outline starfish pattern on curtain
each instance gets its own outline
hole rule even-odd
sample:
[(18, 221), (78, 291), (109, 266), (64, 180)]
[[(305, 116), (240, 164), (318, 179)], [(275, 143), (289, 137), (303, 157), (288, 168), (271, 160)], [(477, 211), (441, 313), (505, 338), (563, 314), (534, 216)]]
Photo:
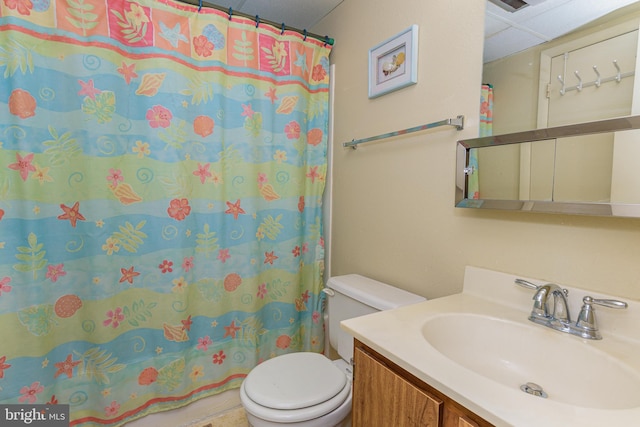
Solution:
[(0, 143), (0, 404), (70, 404), (71, 425), (121, 425), (146, 414), (174, 408), (239, 385), (250, 369), (263, 360), (292, 351), (323, 351), (322, 280), (324, 257), (321, 209), (326, 170), (330, 46), (300, 35), (213, 10), (165, 0), (1, 0), (0, 9)]

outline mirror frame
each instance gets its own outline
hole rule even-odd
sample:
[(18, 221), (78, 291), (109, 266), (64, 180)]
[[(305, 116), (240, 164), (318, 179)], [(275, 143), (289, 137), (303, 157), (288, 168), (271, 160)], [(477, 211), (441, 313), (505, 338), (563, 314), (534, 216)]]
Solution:
[(640, 217), (640, 204), (573, 202), (563, 202), (528, 200), (473, 199), (468, 197), (469, 154), (471, 149), (476, 148), (514, 144), (531, 143), (564, 137), (585, 135), (626, 130), (640, 129), (640, 115), (555, 127), (463, 140), (457, 141), (456, 160), (456, 183), (455, 206), (462, 208), (491, 209), (530, 212), (606, 216)]

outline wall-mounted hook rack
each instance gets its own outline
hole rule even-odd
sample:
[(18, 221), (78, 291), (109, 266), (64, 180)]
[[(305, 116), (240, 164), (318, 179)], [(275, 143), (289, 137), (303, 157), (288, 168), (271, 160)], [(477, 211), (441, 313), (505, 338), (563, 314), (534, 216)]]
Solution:
[(600, 88), (603, 83), (614, 81), (620, 83), (622, 79), (633, 76), (635, 75), (635, 71), (631, 71), (623, 73), (617, 61), (618, 60), (612, 60), (613, 65), (617, 73), (608, 77), (602, 78), (597, 66), (594, 64), (592, 68), (595, 73), (597, 78), (594, 81), (584, 82), (578, 70), (574, 71), (574, 75), (578, 80), (578, 84), (567, 87), (564, 76), (558, 74), (557, 78), (561, 85), (559, 93), (564, 96), (567, 92), (575, 90), (580, 92), (585, 88), (593, 86)]

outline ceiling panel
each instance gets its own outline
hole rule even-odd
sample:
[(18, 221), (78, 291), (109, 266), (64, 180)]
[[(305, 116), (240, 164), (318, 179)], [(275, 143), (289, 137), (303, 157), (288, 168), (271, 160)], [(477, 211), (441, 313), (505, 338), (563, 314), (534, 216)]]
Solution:
[(613, 11), (630, 4), (638, 2), (638, 0), (530, 0), (530, 5), (512, 13), (501, 8), (490, 2), (487, 3), (485, 27), (485, 39), (484, 62), (489, 62), (521, 51), (536, 45), (555, 39)]
[(524, 31), (514, 27), (510, 27), (485, 40), (484, 49), (484, 59), (486, 63), (503, 57), (513, 53), (519, 52), (529, 47), (543, 43), (547, 41), (527, 31)]

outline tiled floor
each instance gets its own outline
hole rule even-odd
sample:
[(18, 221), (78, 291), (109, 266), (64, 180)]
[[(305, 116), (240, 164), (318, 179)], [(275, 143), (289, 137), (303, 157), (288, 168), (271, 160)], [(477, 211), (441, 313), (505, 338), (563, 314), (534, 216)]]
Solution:
[(193, 424), (189, 427), (247, 427), (249, 426), (245, 412), (243, 408), (241, 407), (233, 409), (209, 419), (199, 421), (195, 424)]
[(239, 389), (231, 389), (216, 395), (200, 399), (185, 406), (171, 410), (151, 414), (129, 423), (125, 427), (204, 427), (210, 425), (213, 427), (248, 427), (248, 422), (240, 400)]

